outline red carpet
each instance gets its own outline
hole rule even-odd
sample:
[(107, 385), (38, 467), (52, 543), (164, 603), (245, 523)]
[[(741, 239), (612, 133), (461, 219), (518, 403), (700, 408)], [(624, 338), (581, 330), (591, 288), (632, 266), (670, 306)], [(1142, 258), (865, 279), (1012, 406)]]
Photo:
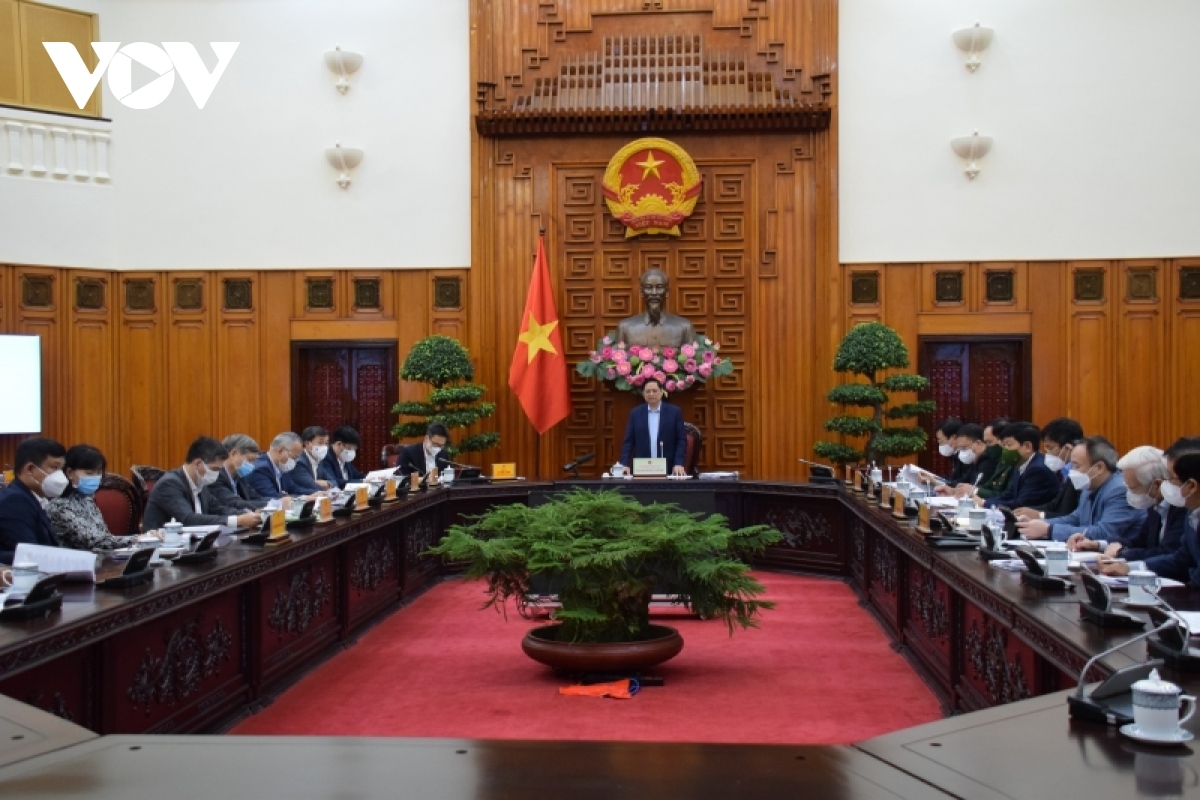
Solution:
[(531, 624), (510, 610), (507, 622), (493, 610), (481, 611), (481, 584), (452, 581), (438, 586), (364, 635), (357, 644), (308, 675), (265, 710), (234, 728), (234, 734), (326, 735), (817, 744), (852, 742), (941, 718), (938, 702), (900, 655), (891, 650), (886, 636), (844, 583), (763, 572), (758, 576), (778, 606), (763, 615), (760, 628), (728, 635), (723, 623), (681, 617), (663, 620), (679, 629), (686, 642), (681, 654), (655, 671), (666, 679), (665, 687), (647, 688), (628, 701), (560, 696), (556, 689), (567, 683), (523, 655), (518, 642)]

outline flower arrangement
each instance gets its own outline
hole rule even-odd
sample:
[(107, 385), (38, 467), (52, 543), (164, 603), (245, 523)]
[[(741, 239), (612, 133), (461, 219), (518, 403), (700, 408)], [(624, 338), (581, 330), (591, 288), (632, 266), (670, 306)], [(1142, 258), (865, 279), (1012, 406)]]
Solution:
[(732, 374), (733, 362), (720, 356), (720, 344), (706, 337), (700, 336), (693, 342), (678, 348), (634, 345), (614, 341), (611, 336), (605, 336), (598, 343), (596, 349), (590, 352), (588, 359), (577, 364), (576, 371), (581, 375), (614, 382), (618, 390), (638, 392), (647, 379), (656, 378), (667, 392), (681, 391), (714, 378)]

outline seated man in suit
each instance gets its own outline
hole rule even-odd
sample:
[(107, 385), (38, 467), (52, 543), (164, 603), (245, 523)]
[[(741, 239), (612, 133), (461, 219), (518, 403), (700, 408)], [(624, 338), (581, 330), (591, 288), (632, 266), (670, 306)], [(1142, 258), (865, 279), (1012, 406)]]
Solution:
[(1200, 440), (1183, 438), (1172, 445), (1165, 454), (1156, 448), (1147, 446), (1135, 448), (1124, 456), (1118, 463), (1127, 487), (1126, 499), (1133, 508), (1145, 510), (1146, 518), (1139, 530), (1127, 543), (1118, 542), (1110, 543), (1103, 554), (1110, 558), (1121, 557), (1128, 561), (1141, 561), (1173, 553), (1181, 546), (1187, 513), (1184, 509), (1173, 506), (1162, 497), (1161, 485), (1170, 475), (1169, 467), (1180, 455), (1190, 452), (1200, 452)]
[(362, 441), (359, 435), (352, 427), (344, 425), (334, 430), (330, 437), (329, 450), (320, 466), (319, 477), (338, 489), (343, 489), (348, 482), (361, 482), (364, 474), (352, 465)]
[(646, 403), (633, 409), (628, 419), (619, 462), (629, 468), (634, 458), (666, 457), (668, 472), (675, 475), (685, 475), (686, 434), (680, 409), (663, 401), (663, 388), (655, 378), (648, 378), (644, 384), (641, 392)]
[(940, 455), (951, 460), (951, 469), (949, 475), (943, 476), (947, 484), (953, 486), (965, 480), (971, 471), (968, 465), (963, 463), (957, 456), (959, 451), (957, 439), (957, 435), (963, 424), (957, 417), (951, 417), (942, 421), (935, 431), (935, 437)]
[(70, 483), (62, 470), (65, 463), (66, 450), (59, 442), (47, 438), (33, 437), (24, 440), (17, 447), (14, 464), (14, 480), (0, 494), (0, 563), (12, 564), (16, 546), (21, 543), (55, 546), (59, 544), (43, 506), (44, 500), (59, 497)]
[(1196, 529), (1200, 514), (1200, 452), (1190, 451), (1182, 454), (1168, 465), (1168, 478), (1161, 484), (1160, 490), (1165, 500), (1174, 507), (1183, 509), (1186, 514), (1181, 546), (1173, 553), (1152, 557), (1142, 562), (1100, 560), (1101, 572), (1106, 575), (1125, 575), (1134, 570), (1147, 569), (1162, 577), (1170, 578), (1188, 583), (1193, 588), (1200, 588), (1200, 530)]
[(426, 434), (422, 442), (406, 446), (401, 449), (397, 471), (398, 476), (407, 476), (416, 471), (424, 476), (435, 470), (440, 473), (449, 463), (449, 459), (444, 450), (449, 441), (448, 429), (443, 423), (434, 422), (427, 425)]
[(957, 478), (953, 477), (937, 487), (936, 492), (940, 495), (953, 495), (958, 485), (983, 485), (991, 476), (998, 464), (998, 455), (990, 455), (983, 440), (984, 430), (983, 426), (973, 423), (965, 423), (959, 427), (954, 438), (956, 462), (964, 469)]
[(254, 470), (254, 463), (259, 455), (259, 448), (255, 440), (246, 434), (232, 434), (224, 439), (222, 443), (229, 453), (225, 466), (217, 481), (208, 488), (225, 506), (256, 510), (265, 507), (269, 500), (260, 496), (245, 479)]
[[(1007, 427), (1016, 424), (1005, 418), (996, 418), (985, 425), (983, 431), (983, 452), (977, 459), (992, 468), (988, 471), (977, 470), (978, 480), (962, 482), (955, 488), (955, 497), (979, 497), (988, 498), (1000, 495), (1006, 490), (1014, 467), (1019, 459), (1015, 454), (1006, 456), (1007, 450), (1003, 443), (1004, 432)], [(983, 476), (979, 478), (979, 472), (985, 472)]]
[(258, 495), (270, 499), (286, 498), (290, 493), (283, 482), (283, 476), (295, 469), (298, 460), (302, 455), (303, 448), (300, 436), (293, 432), (285, 432), (277, 435), (272, 441), (267, 451), (261, 454), (255, 463), (253, 470), (245, 479)]
[(987, 499), (977, 497), (976, 503), (990, 507), (1003, 506), (1011, 508), (1035, 505), (1049, 501), (1057, 494), (1059, 481), (1056, 475), (1044, 465), (1044, 456), (1040, 453), (1041, 436), (1039, 428), (1029, 423), (1007, 425), (1003, 430), (1003, 440), (1006, 453), (1015, 453), (1011, 460), (1015, 462), (1007, 488), (1003, 494)]
[(1049, 502), (1037, 506), (1014, 509), (1014, 513), (1019, 517), (1052, 519), (1072, 513), (1078, 506), (1080, 492), (1068, 478), (1070, 470), (1070, 453), (1075, 444), (1084, 438), (1081, 425), (1073, 419), (1060, 417), (1050, 421), (1042, 430), (1043, 442), (1043, 453), (1046, 466), (1060, 476), (1060, 489), (1055, 498)]
[(225, 525), (231, 527), (251, 527), (259, 523), (259, 515), (255, 512), (223, 505), (210, 489), (224, 470), (228, 452), (222, 444), (213, 438), (202, 436), (195, 440), (188, 449), (184, 465), (163, 475), (156, 483), (148, 498), (143, 519), (143, 530), (148, 531), (161, 529), (162, 525), (173, 520), (186, 526), (209, 525)]
[(1081, 493), (1079, 505), (1075, 512), (1052, 520), (1031, 519), (1018, 522), (1018, 529), (1028, 539), (1050, 539), (1067, 543), (1071, 549), (1080, 549), (1080, 543), (1088, 539), (1098, 544), (1090, 549), (1103, 549), (1112, 541), (1130, 541), (1144, 520), (1145, 512), (1131, 508), (1126, 499), (1127, 486), (1117, 467), (1118, 455), (1114, 446), (1103, 436), (1084, 437), (1071, 453), (1072, 468), (1069, 478)]
[(292, 495), (307, 495), (330, 489), (330, 483), (318, 476), (320, 464), (328, 453), (328, 432), (324, 427), (311, 426), (304, 429), (301, 434), (302, 452), (297, 459), (296, 468), (282, 476), (283, 489)]

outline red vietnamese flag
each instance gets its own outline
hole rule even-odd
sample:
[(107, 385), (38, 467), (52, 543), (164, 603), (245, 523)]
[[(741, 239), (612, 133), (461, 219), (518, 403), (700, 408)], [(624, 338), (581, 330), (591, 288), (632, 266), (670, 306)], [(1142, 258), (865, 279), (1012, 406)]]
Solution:
[(539, 236), (537, 253), (517, 343), (510, 369), (509, 386), (517, 395), (526, 414), (540, 435), (567, 417), (571, 408), (565, 355), (561, 341), (558, 315), (555, 307), (543, 237)]

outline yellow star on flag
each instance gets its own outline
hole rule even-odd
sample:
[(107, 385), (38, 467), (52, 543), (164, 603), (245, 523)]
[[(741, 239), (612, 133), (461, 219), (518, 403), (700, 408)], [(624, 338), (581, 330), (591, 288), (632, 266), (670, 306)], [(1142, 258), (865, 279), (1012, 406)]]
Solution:
[(661, 179), (658, 168), (662, 164), (666, 163), (665, 160), (656, 160), (653, 155), (653, 150), (648, 150), (646, 159), (641, 162), (635, 162), (635, 166), (643, 167), (643, 180), (651, 173), (657, 178)]
[(526, 331), (519, 335), (519, 341), (527, 345), (527, 363), (532, 363), (538, 351), (543, 350), (551, 354), (558, 354), (549, 338), (558, 324), (558, 319), (541, 326), (531, 312)]

